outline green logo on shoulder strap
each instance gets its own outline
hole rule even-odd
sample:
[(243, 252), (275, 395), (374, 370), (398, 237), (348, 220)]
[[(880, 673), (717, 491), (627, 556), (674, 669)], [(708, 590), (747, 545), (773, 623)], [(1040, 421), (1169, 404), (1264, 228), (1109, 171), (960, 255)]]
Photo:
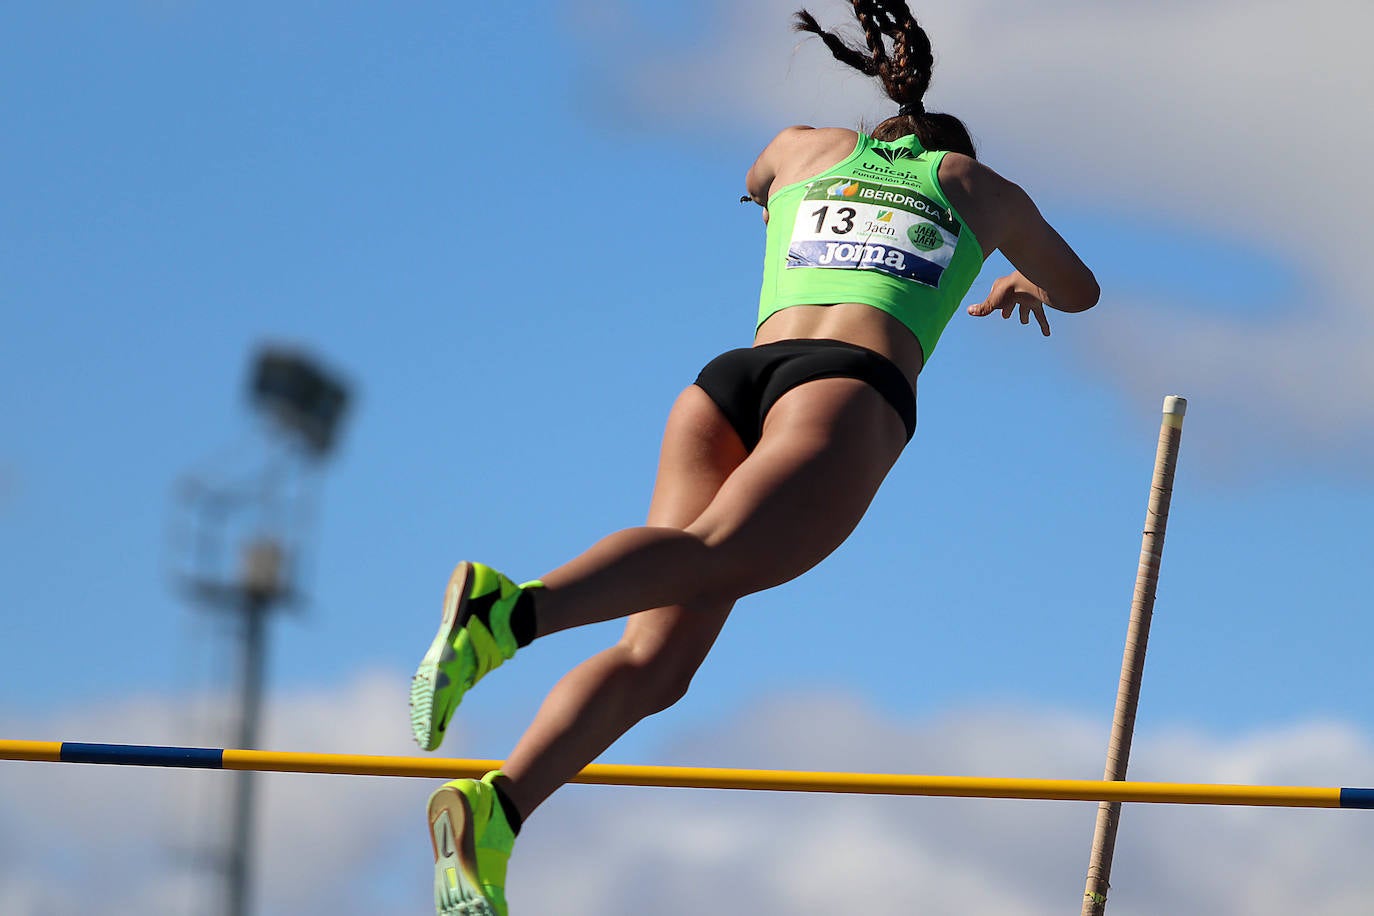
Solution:
[(920, 161), (924, 153), (919, 155), (909, 148), (903, 147), (874, 147), (871, 151), (876, 155), (893, 165), (900, 160)]
[(911, 226), (908, 230), (907, 235), (912, 244), (920, 251), (927, 252), (942, 248), (945, 244), (944, 237), (935, 226), (929, 223), (919, 223)]

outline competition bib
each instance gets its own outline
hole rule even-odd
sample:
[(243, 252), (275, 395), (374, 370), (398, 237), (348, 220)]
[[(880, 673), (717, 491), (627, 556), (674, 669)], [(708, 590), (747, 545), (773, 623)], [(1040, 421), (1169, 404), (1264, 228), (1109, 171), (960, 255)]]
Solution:
[(873, 270), (936, 287), (957, 248), (960, 226), (949, 209), (906, 187), (847, 178), (825, 178), (808, 185), (797, 214), (788, 251), (786, 267)]

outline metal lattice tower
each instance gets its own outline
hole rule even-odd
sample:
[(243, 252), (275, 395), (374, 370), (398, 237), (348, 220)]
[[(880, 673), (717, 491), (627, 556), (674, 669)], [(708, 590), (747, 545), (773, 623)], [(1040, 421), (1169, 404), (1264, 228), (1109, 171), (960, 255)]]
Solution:
[[(312, 524), (321, 469), (335, 442), (348, 400), (346, 386), (297, 350), (265, 346), (256, 353), (249, 388), (250, 405), (265, 420), (250, 449), (251, 457), (244, 467), (218, 467), (186, 476), (178, 488), (176, 509), (182, 535), (174, 545), (176, 578), (191, 601), (202, 608), (238, 618), (238, 699), (233, 737), (242, 748), (258, 748), (262, 721), (268, 617), (275, 611), (303, 602), (300, 582)], [(247, 916), (251, 913), (255, 785), (253, 773), (242, 772), (234, 785), (226, 844), (216, 857), (224, 879), (224, 916)]]

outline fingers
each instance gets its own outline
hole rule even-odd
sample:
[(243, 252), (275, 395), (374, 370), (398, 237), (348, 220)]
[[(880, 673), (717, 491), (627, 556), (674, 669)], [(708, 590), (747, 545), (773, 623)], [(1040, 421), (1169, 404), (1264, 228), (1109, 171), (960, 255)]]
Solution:
[(1019, 310), (1020, 323), (1028, 326), (1033, 315), (1043, 336), (1050, 336), (1050, 327), (1046, 316), (1043, 301), (1036, 295), (1008, 278), (1003, 278), (995, 282), (986, 300), (966, 307), (968, 314), (974, 317), (984, 317), (1000, 310), (1003, 319), (1009, 319)]
[(986, 299), (981, 302), (968, 307), (968, 313), (975, 317), (984, 317), (996, 310), (1002, 309), (1005, 299), (1014, 291), (1014, 287), (1009, 281), (1009, 277), (1003, 277), (996, 280), (993, 284)]
[(1003, 277), (994, 283), (987, 298), (983, 301), (968, 307), (968, 313), (975, 317), (983, 317), (991, 314), (996, 311), (1001, 311), (1004, 318), (1009, 318), (1016, 305), (1018, 292), (1016, 288), (1009, 278)]
[(1034, 314), (1042, 334), (1046, 337), (1051, 336), (1050, 327), (1042, 303), (1033, 299), (1029, 302), (1022, 302), (1020, 308), (1020, 321), (1022, 325), (1029, 325), (1030, 316)]
[(1004, 319), (1009, 319), (1020, 308), (1021, 323), (1028, 324), (1030, 311), (1042, 312), (1043, 307), (1039, 299), (1028, 293), (1010, 290), (1006, 291), (994, 291), (987, 299), (967, 307), (968, 314), (975, 317), (982, 317), (1000, 311)]

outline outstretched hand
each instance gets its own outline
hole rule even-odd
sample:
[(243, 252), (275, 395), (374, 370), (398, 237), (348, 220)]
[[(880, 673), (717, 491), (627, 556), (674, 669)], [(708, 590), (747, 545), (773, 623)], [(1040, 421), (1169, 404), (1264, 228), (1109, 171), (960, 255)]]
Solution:
[(1051, 331), (1044, 309), (1048, 297), (1042, 289), (1033, 284), (1018, 271), (996, 280), (987, 298), (983, 302), (968, 306), (968, 314), (975, 317), (984, 317), (1000, 310), (1004, 319), (1009, 319), (1019, 307), (1021, 324), (1027, 325), (1033, 313), (1044, 337), (1050, 335)]

